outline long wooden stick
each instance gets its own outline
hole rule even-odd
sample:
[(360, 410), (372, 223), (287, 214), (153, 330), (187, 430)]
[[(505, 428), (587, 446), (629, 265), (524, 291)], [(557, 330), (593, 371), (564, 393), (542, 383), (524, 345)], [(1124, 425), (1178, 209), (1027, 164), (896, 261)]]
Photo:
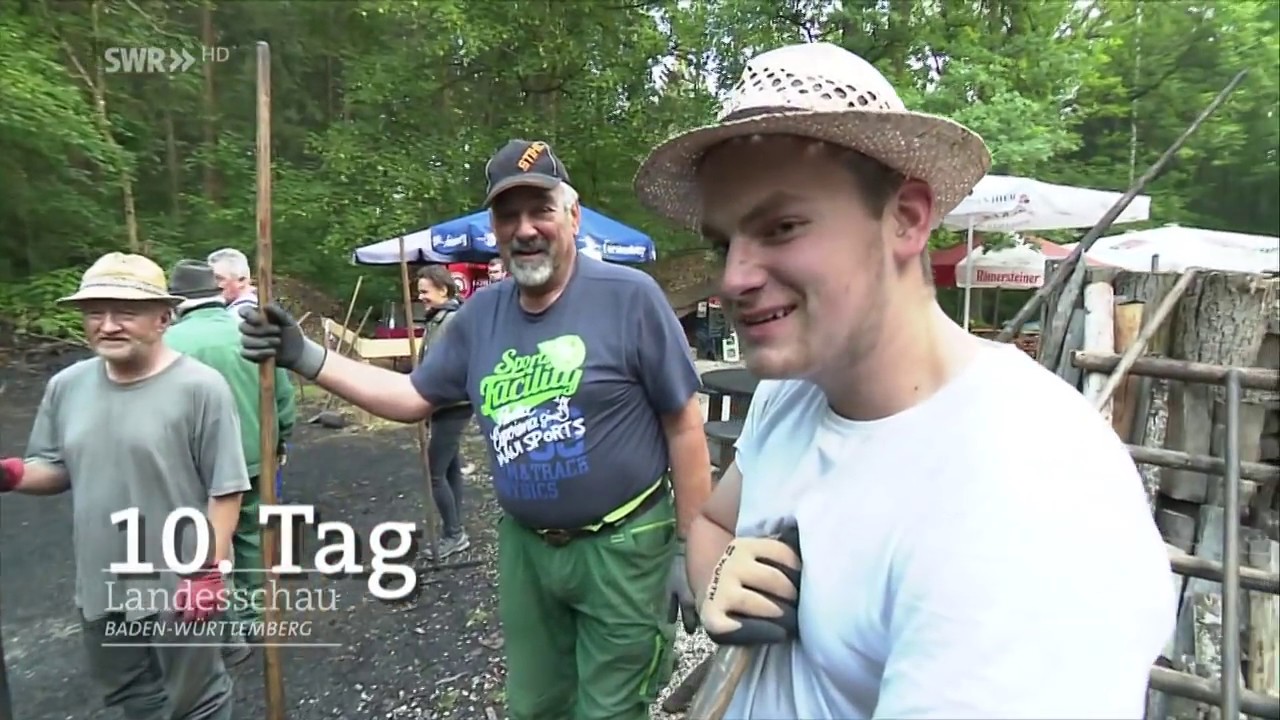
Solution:
[[(1066, 314), (1075, 306), (1082, 288), (1083, 272), (1075, 283), (1066, 284), (1069, 279), (1075, 279), (1077, 265), (1092, 246), (1139, 193), (1159, 174), (1186, 142), (1226, 99), (1247, 74), (1247, 70), (1241, 70), (1225, 87), (1153, 165), (1144, 173), (1083, 238), (1060, 265), (1052, 277), (1029, 300), (995, 338), (999, 342), (1010, 342), (1045, 300), (1052, 294), (1063, 288), (1055, 313)], [(1061, 336), (1044, 338), (1040, 341), (1049, 343), (1042, 352), (1042, 357), (1056, 358), (1062, 350)]]
[(1095, 408), (1100, 410), (1109, 401), (1139, 357), (1143, 354), (1148, 344), (1160, 329), (1183, 296), (1197, 274), (1196, 268), (1192, 268), (1182, 275), (1144, 325), (1135, 341), (1125, 350), (1116, 367), (1093, 399)]
[(5, 659), (2, 640), (0, 640), (0, 720), (13, 720), (14, 716), (13, 713), (7, 673), (7, 667)]
[[(343, 349), (343, 343), (345, 339), (345, 332), (349, 330), (350, 320), (361, 289), (364, 275), (360, 275), (356, 283), (341, 327), (344, 333), (338, 337), (335, 349), (336, 355), (345, 356)], [(321, 412), (330, 410), (336, 397), (333, 393), (326, 398), (326, 401)], [(359, 329), (356, 334), (352, 339), (350, 343), (352, 348), (347, 348), (348, 352), (353, 348), (359, 337)]]
[[(428, 441), (426, 427), (426, 422), (415, 423), (423, 474), (426, 486), (426, 500), (424, 504), (426, 508), (429, 550), (429, 561), (433, 568), (438, 568), (440, 560), (439, 555), (439, 531), (436, 515), (432, 510), (434, 496), (432, 492)], [(410, 354), (410, 368), (416, 370), (418, 363), (418, 354), (413, 316), (408, 264), (404, 238), (400, 236), (399, 241), (400, 264), (405, 323)], [(424, 344), (426, 339), (424, 330)]]
[[(272, 190), (271, 125), (271, 61), (269, 44), (259, 41), (257, 47), (257, 245), (259, 297), (260, 308), (268, 305), (272, 298), (272, 276), (273, 272), (271, 194)], [(277, 501), (274, 482), (277, 468), (277, 440), (278, 431), (275, 402), (275, 361), (270, 359), (259, 365), (260, 389), (259, 408), (261, 471), (259, 481), (262, 503), (273, 506)], [(279, 648), (268, 636), (264, 648), (264, 675), (266, 702), (266, 720), (284, 720), (285, 701)], [(265, 576), (266, 597), (272, 599), (264, 603), (264, 619), (267, 627), (278, 627), (279, 610), (273, 600), (276, 596), (276, 578), (273, 570), (278, 558), (278, 529), (268, 524), (261, 529)]]

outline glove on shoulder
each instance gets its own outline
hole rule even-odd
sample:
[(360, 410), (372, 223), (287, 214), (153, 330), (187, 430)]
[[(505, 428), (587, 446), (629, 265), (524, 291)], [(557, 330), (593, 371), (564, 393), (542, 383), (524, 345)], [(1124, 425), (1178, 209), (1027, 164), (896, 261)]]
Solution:
[(737, 538), (731, 542), (715, 568), (700, 608), (702, 623), (710, 639), (720, 645), (750, 646), (779, 643), (798, 636), (797, 612), (800, 583), (799, 531), (791, 527), (778, 538)]

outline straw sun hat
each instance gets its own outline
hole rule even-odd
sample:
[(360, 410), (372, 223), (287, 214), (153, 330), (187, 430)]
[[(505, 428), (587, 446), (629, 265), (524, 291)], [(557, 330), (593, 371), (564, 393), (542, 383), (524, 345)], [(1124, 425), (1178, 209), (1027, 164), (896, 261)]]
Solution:
[(78, 291), (57, 301), (60, 305), (96, 300), (157, 301), (177, 306), (184, 298), (168, 293), (164, 270), (153, 261), (141, 255), (113, 252), (103, 256), (84, 273)]
[(701, 207), (695, 177), (702, 155), (715, 145), (731, 139), (756, 135), (785, 134), (825, 141), (867, 155), (909, 177), (928, 182), (935, 195), (934, 227), (971, 192), (990, 167), (991, 157), (982, 138), (964, 126), (942, 117), (908, 110), (886, 78), (866, 60), (831, 43), (808, 43), (786, 46), (757, 55), (746, 66), (739, 81), (722, 105), (717, 123), (680, 134), (654, 149), (638, 170), (634, 185), (639, 200), (653, 211), (687, 227), (697, 227)]

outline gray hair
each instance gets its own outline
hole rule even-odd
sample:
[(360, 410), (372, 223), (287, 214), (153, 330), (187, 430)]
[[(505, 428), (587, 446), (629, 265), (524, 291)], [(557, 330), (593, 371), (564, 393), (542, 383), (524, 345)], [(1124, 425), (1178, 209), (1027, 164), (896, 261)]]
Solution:
[(567, 215), (571, 212), (573, 208), (579, 201), (579, 193), (567, 182), (562, 182), (551, 191), (551, 195), (559, 205), (561, 210)]
[(234, 248), (224, 248), (210, 254), (205, 262), (213, 268), (220, 264), (224, 265), (230, 273), (234, 274), (239, 279), (246, 279), (251, 277), (251, 270), (246, 254)]

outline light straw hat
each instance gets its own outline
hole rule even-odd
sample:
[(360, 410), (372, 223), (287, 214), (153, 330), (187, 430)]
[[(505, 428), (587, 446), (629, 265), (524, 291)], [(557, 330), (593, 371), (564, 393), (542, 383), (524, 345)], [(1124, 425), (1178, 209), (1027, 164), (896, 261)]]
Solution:
[(716, 124), (682, 133), (655, 148), (641, 165), (633, 183), (640, 202), (657, 213), (686, 227), (695, 228), (700, 220), (700, 201), (695, 176), (704, 152), (723, 141), (744, 136), (778, 134), (807, 137), (850, 149), (875, 159), (909, 177), (928, 182), (935, 195), (934, 227), (967, 196), (991, 166), (990, 154), (980, 135), (947, 118), (907, 110), (895, 90), (876, 68), (857, 55), (830, 43), (808, 43), (786, 46), (757, 55), (746, 66), (739, 81), (724, 101)]
[(94, 300), (154, 301), (177, 306), (184, 298), (168, 293), (164, 270), (153, 261), (141, 255), (113, 252), (102, 256), (84, 273), (77, 293), (58, 299), (59, 304), (75, 303)]

